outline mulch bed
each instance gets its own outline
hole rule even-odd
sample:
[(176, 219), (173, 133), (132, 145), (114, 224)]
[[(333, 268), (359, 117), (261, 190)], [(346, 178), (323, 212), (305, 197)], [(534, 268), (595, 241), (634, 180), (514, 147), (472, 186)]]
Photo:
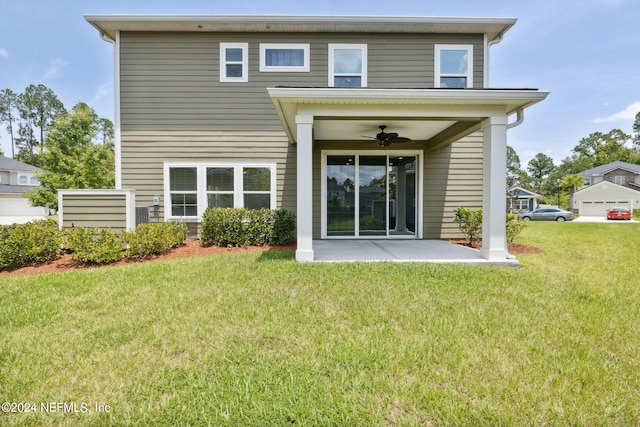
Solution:
[[(509, 253), (513, 255), (522, 254), (536, 254), (542, 251), (538, 248), (534, 247), (515, 243), (508, 243), (508, 249)], [(469, 245), (469, 243), (465, 240), (448, 240), (449, 243), (457, 244), (463, 246), (468, 247), (472, 247), (475, 249), (481, 249), (481, 242), (474, 242), (473, 246)]]
[[(126, 259), (110, 264), (93, 266), (73, 263), (69, 254), (64, 254), (60, 255), (55, 259), (45, 264), (34, 266), (29, 266), (10, 271), (0, 272), (0, 275), (21, 274), (33, 274), (50, 273), (101, 267), (136, 263), (196, 256), (206, 256), (216, 254), (238, 252), (250, 252), (272, 250), (296, 250), (295, 242), (289, 245), (283, 246), (250, 247), (232, 248), (225, 248), (213, 246), (201, 246), (198, 240), (188, 240), (181, 246), (163, 255), (153, 256), (137, 259)], [(510, 243), (508, 246), (510, 253), (514, 255), (521, 254), (531, 254), (540, 253), (540, 249), (524, 245)], [(450, 243), (457, 244), (468, 247), (469, 245), (465, 240), (449, 240)], [(478, 241), (473, 247), (477, 249), (482, 245)]]

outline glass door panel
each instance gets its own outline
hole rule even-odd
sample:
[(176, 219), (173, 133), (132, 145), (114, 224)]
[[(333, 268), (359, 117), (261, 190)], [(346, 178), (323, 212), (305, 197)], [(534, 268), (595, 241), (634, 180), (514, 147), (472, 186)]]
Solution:
[(327, 236), (355, 236), (355, 160), (355, 156), (328, 156), (327, 161), (326, 184), (326, 191), (327, 195), (326, 206)]
[(359, 215), (358, 219), (359, 231), (359, 236), (386, 236), (387, 232), (387, 156), (359, 156), (358, 176), (359, 180), (358, 197), (359, 195)]
[(416, 174), (416, 156), (389, 156), (389, 235), (394, 236), (408, 236), (415, 235), (416, 230), (415, 226), (416, 216), (416, 182), (415, 178)]

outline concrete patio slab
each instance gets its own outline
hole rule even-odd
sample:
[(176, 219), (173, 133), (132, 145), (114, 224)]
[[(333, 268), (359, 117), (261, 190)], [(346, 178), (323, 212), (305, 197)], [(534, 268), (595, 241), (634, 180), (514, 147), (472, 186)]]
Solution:
[(354, 262), (358, 261), (371, 262), (389, 261), (394, 262), (423, 262), (477, 265), (489, 265), (519, 267), (521, 263), (515, 258), (506, 260), (492, 261), (482, 258), (478, 250), (438, 240), (409, 240), (405, 239), (389, 240), (364, 240), (359, 239), (355, 240), (313, 240), (314, 262)]

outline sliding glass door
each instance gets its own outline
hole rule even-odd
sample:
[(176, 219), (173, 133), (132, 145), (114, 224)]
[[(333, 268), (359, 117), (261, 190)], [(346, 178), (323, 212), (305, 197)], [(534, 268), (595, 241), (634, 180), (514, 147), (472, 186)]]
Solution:
[(365, 154), (326, 155), (325, 198), (323, 206), (324, 211), (326, 237), (358, 237), (369, 238), (392, 237), (416, 237), (417, 201), (416, 156)]

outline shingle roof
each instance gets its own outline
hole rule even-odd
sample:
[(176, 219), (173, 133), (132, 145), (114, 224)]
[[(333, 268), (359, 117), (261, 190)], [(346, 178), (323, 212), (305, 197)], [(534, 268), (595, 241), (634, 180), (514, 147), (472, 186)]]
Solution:
[(23, 185), (10, 185), (0, 184), (0, 194), (21, 194), (37, 188), (39, 186)]
[(17, 171), (42, 172), (43, 170), (37, 167), (18, 161), (14, 159), (3, 156), (0, 156), (0, 170), (4, 170)]
[(577, 175), (584, 176), (599, 176), (616, 169), (625, 169), (633, 172), (640, 175), (640, 165), (630, 163), (621, 161), (615, 161), (610, 163), (593, 168), (582, 172)]

